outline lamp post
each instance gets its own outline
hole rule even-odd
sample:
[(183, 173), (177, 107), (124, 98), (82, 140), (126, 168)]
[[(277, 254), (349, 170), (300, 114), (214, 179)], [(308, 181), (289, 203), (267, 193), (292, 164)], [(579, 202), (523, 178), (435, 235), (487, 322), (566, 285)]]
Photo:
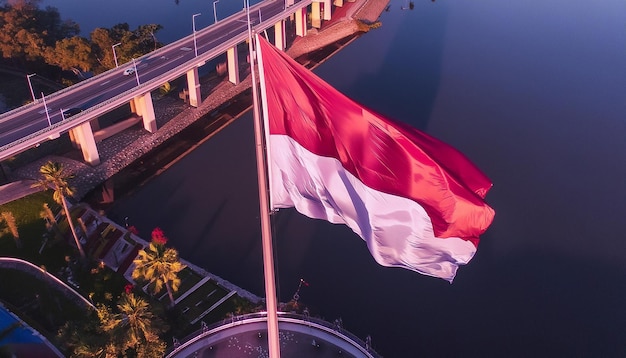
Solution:
[(33, 99), (33, 102), (36, 102), (36, 100), (33, 89), (32, 84), (30, 78), (31, 77), (37, 75), (35, 73), (27, 75), (27, 79), (29, 86), (30, 91)]
[(43, 102), (44, 106), (44, 109), (46, 113), (47, 118), (49, 125), (50, 127), (51, 125), (51, 121), (47, 106), (45, 101), (45, 97), (43, 92), (41, 92)]
[(135, 60), (136, 59), (132, 58), (133, 66), (136, 79), (138, 86), (140, 85), (139, 76), (138, 78), (138, 73)]
[(118, 67), (118, 63), (115, 50), (115, 47), (121, 45), (121, 43), (117, 43), (112, 46), (112, 48), (114, 59), (115, 64), (116, 68)]
[(153, 39), (154, 45), (154, 51), (156, 51), (157, 47), (157, 42), (156, 38), (154, 34), (155, 33), (151, 31), (151, 35)]
[(217, 21), (216, 8), (216, 4), (219, 3), (219, 0), (215, 0), (213, 3), (214, 17), (214, 22), (217, 23), (218, 19)]
[(202, 13), (198, 13), (193, 15), (192, 16), (193, 37), (194, 45), (195, 56), (197, 57), (198, 55), (196, 38), (196, 34), (195, 19), (196, 16), (200, 16), (201, 14)]

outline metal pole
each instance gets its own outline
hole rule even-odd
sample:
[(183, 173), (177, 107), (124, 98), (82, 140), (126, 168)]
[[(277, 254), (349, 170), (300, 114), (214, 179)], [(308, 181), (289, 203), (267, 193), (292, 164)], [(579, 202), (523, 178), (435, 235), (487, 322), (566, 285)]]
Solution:
[(269, 194), (268, 190), (269, 186), (265, 156), (265, 143), (263, 133), (263, 124), (259, 111), (258, 94), (256, 78), (254, 65), (255, 61), (255, 56), (250, 18), (250, 11), (249, 0), (246, 0), (246, 8), (248, 31), (253, 100), (253, 106), (256, 152), (257, 170), (259, 190), (263, 258), (267, 316), (269, 357), (274, 358), (280, 358), (280, 347), (278, 323), (277, 296), (275, 280), (272, 238), (270, 219)]
[(49, 125), (50, 127), (51, 125), (51, 120), (49, 115), (47, 106), (45, 101), (45, 97), (43, 92), (41, 92), (43, 102), (44, 106), (44, 109), (46, 113), (47, 118)]
[(155, 33), (151, 31), (151, 35), (153, 39), (154, 45), (154, 51), (158, 50), (157, 49), (157, 42), (156, 38), (154, 34)]
[(118, 44), (114, 44), (112, 47), (113, 54), (116, 68), (118, 67), (118, 63), (116, 55), (115, 48), (117, 46), (122, 44), (120, 43), (116, 43)]
[(33, 102), (36, 102), (36, 100), (33, 89), (32, 84), (30, 78), (31, 77), (37, 75), (35, 73), (27, 75), (27, 79), (29, 86), (30, 90), (33, 100)]
[(195, 17), (201, 15), (201, 13), (197, 13), (197, 14), (192, 15), (192, 19), (193, 35), (194, 46), (195, 56), (196, 58), (198, 55), (196, 37), (196, 36)]
[(138, 78), (138, 73), (135, 60), (136, 59), (132, 58), (133, 65), (136, 78), (136, 79), (138, 86), (140, 85), (139, 76)]
[(216, 23), (218, 22), (216, 12), (216, 4), (219, 3), (219, 0), (217, 0), (213, 2), (214, 18), (214, 22)]

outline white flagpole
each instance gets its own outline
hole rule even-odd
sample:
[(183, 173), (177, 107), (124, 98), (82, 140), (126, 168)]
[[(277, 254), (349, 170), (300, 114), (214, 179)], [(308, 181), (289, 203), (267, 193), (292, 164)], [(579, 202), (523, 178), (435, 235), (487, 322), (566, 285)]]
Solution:
[[(267, 118), (269, 118), (267, 102), (267, 97), (264, 67), (262, 52), (259, 43), (259, 34), (255, 34), (255, 43), (257, 54), (259, 54), (256, 58), (258, 64), (260, 80), (260, 87), (261, 91), (260, 95), (262, 108), (262, 117), (267, 120), (262, 121), (265, 138), (266, 140), (270, 137), (270, 133)], [(271, 148), (269, 144), (265, 142), (265, 155), (269, 162), (269, 158), (271, 158)], [(272, 170), (271, 165), (268, 164), (266, 167), (269, 184), (272, 180)], [(274, 205), (270, 194), (269, 203), (270, 212), (274, 211)], [(268, 187), (271, 194), (271, 183)]]
[(264, 127), (259, 113), (259, 109), (255, 69), (254, 67), (255, 57), (250, 19), (250, 9), (249, 0), (246, 0), (246, 6), (251, 73), (253, 100), (254, 125), (258, 181), (259, 187), (260, 211), (262, 238), (263, 257), (266, 299), (269, 358), (280, 358), (280, 349), (278, 325), (277, 298), (275, 280), (272, 235), (270, 221), (270, 215), (267, 170), (264, 149), (265, 145), (263, 131)]

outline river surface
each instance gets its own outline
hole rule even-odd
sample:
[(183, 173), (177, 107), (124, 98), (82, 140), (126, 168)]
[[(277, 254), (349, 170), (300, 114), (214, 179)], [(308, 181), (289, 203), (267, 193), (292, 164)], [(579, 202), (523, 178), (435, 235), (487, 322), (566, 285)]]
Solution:
[[(345, 327), (362, 338), (371, 334), (373, 347), (386, 357), (626, 357), (626, 27), (626, 4), (623, 0), (587, 1), (548, 0), (544, 1), (415, 1), (413, 11), (405, 0), (391, 0), (389, 10), (381, 15), (382, 26), (362, 36), (314, 71), (345, 94), (381, 113), (417, 127), (455, 146), (473, 160), (495, 183), (486, 200), (496, 211), (495, 221), (483, 237), (474, 260), (460, 269), (453, 284), (402, 269), (380, 267), (371, 257), (362, 240), (348, 228), (306, 218), (292, 210), (283, 210), (275, 216), (277, 271), (280, 301), (289, 301), (302, 277), (311, 284), (300, 291), (300, 300), (329, 321), (341, 317)], [(119, 199), (108, 214), (121, 221), (125, 217), (146, 236), (155, 227), (161, 227), (184, 258), (263, 297), (264, 293), (252, 122), (251, 115), (245, 115), (132, 195)], [(117, 22), (165, 24), (158, 40), (167, 42), (191, 33), (191, 15), (201, 11), (202, 27), (212, 22), (212, 3), (196, 1), (112, 0), (97, 4), (93, 1), (49, 0), (63, 15), (80, 23), (84, 33), (96, 26), (112, 26)], [(221, 1), (215, 5), (239, 11), (239, 1)]]

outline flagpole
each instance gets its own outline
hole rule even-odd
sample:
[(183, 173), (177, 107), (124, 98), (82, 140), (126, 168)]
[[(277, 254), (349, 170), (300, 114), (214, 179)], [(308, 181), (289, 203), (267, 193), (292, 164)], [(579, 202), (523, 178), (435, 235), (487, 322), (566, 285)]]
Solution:
[(259, 192), (262, 241), (267, 317), (269, 358), (280, 358), (280, 349), (278, 323), (277, 299), (274, 268), (272, 237), (270, 221), (268, 181), (264, 147), (263, 125), (259, 110), (256, 77), (254, 64), (255, 58), (250, 17), (250, 9), (249, 0), (246, 0), (246, 6), (251, 75), (252, 85), (254, 122), (257, 169)]

